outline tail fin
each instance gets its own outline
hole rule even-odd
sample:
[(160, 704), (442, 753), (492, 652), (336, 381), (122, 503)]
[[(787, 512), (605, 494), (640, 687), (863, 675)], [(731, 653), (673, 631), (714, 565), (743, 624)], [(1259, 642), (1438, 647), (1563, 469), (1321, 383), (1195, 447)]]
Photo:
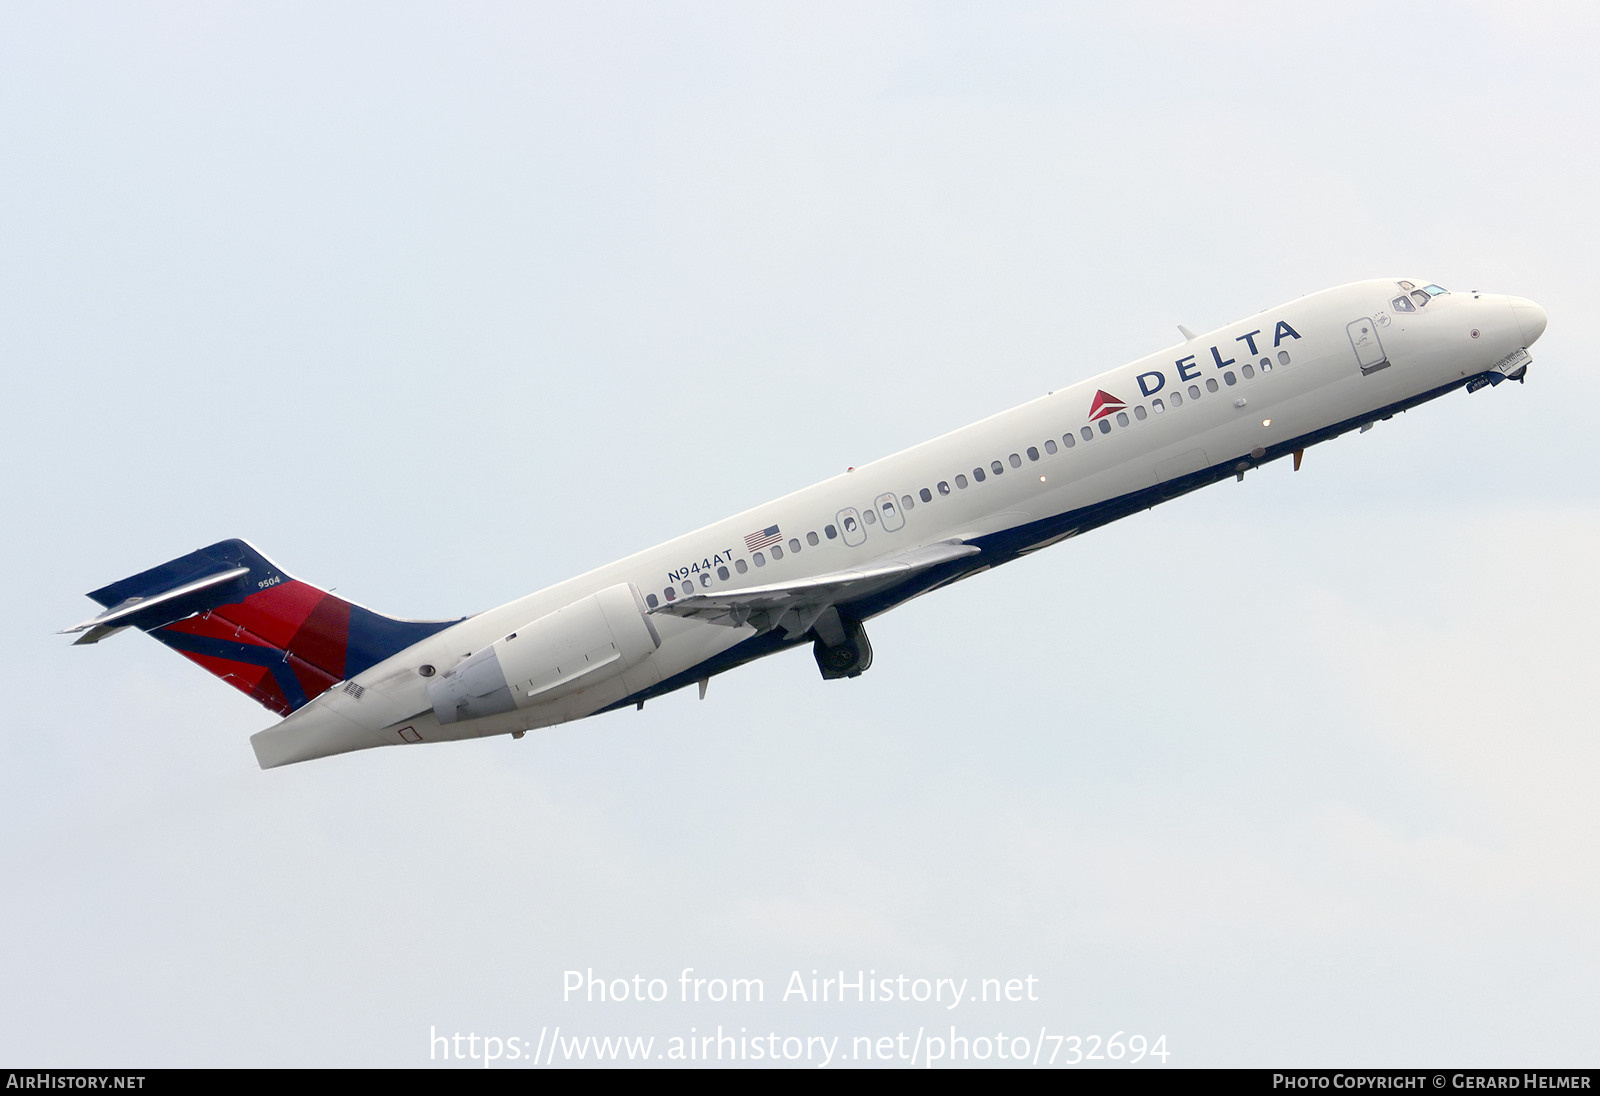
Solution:
[(280, 715), (288, 715), (331, 687), (457, 621), (403, 621), (377, 614), (289, 576), (243, 540), (232, 539), (213, 544), (88, 594), (107, 611), (66, 631), (85, 633), (76, 643), (93, 643), (127, 627), (137, 627)]

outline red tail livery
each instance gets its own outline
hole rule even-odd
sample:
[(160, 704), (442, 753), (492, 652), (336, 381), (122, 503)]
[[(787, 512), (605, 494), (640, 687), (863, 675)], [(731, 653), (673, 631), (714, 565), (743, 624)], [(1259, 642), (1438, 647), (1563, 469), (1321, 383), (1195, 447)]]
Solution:
[(107, 611), (67, 631), (85, 633), (77, 643), (92, 643), (126, 627), (139, 628), (280, 715), (288, 715), (328, 689), (456, 621), (403, 621), (380, 615), (290, 576), (241, 539), (220, 542), (90, 593)]

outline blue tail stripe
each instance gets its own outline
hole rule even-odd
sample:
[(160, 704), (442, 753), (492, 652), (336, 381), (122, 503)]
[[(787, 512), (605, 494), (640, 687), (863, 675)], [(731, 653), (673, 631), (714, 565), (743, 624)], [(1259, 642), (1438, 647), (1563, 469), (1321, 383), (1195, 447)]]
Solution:
[(177, 651), (267, 668), (292, 707), (297, 709), (307, 703), (307, 698), (303, 687), (285, 659), (283, 652), (260, 646), (165, 630), (158, 630), (148, 634)]

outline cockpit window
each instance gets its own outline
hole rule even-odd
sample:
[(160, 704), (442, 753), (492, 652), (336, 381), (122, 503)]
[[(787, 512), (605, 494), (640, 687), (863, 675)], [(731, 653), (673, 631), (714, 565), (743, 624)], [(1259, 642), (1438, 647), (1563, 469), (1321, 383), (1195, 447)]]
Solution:
[(1410, 294), (1411, 298), (1416, 302), (1419, 307), (1427, 305), (1432, 298), (1424, 291), (1418, 290)]
[(1416, 310), (1409, 297), (1403, 295), (1396, 298), (1391, 302), (1394, 309), (1398, 312), (1403, 312), (1410, 313)]
[(1400, 288), (1408, 291), (1414, 289), (1415, 287), (1414, 283), (1409, 281), (1400, 281), (1398, 284)]
[(1441, 287), (1435, 284), (1430, 284), (1422, 288), (1422, 290), (1431, 296), (1438, 296), (1446, 294), (1448, 291)]

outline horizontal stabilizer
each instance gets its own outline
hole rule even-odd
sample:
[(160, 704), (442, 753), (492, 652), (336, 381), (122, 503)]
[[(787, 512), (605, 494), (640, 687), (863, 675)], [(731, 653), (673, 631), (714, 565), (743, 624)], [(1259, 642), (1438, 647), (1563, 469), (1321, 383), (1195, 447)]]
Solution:
[[(74, 642), (73, 646), (93, 644), (126, 630), (132, 625), (113, 625), (99, 624), (91, 627)], [(70, 634), (78, 629), (70, 629), (58, 634)]]
[(159, 606), (239, 578), (248, 573), (249, 567), (240, 566), (177, 585), (171, 589), (146, 595), (131, 596), (89, 620), (63, 630), (59, 634), (72, 634), (92, 629), (105, 629), (93, 640), (86, 638), (83, 642), (94, 642), (116, 630), (108, 628), (113, 622), (152, 610)]

